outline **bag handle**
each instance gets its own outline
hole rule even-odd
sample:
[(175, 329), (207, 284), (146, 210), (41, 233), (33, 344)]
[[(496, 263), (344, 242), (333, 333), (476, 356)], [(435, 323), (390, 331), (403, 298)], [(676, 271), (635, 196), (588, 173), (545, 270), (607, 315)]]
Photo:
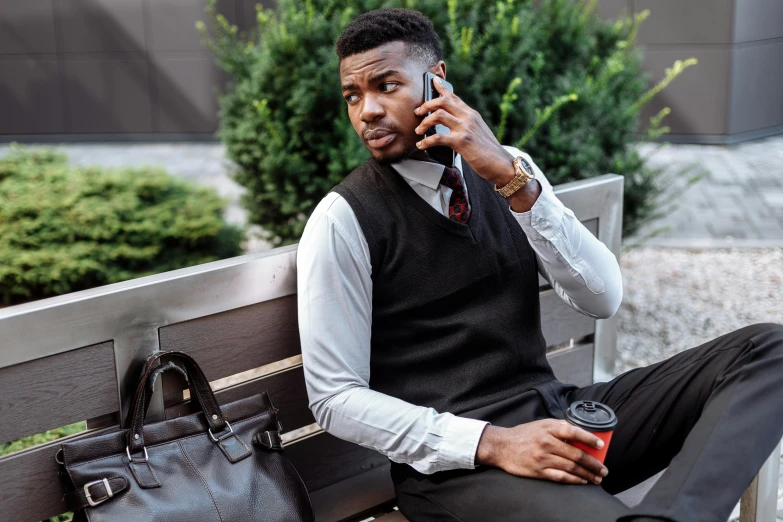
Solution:
[(159, 372), (155, 373), (154, 363), (164, 356), (170, 357), (182, 364), (187, 375), (188, 385), (191, 392), (191, 398), (197, 402), (203, 412), (211, 433), (218, 433), (224, 430), (228, 425), (216, 400), (206, 377), (197, 362), (188, 354), (178, 351), (157, 351), (149, 356), (145, 364), (144, 371), (137, 387), (132, 405), (128, 435), (128, 455), (144, 450), (144, 442), (143, 425), (152, 394), (151, 386), (148, 394), (148, 381), (152, 375), (156, 377)]

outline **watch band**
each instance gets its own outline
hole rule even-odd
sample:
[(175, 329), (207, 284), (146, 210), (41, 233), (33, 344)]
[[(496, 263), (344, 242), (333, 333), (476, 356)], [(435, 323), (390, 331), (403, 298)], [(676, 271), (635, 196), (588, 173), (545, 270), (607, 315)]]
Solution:
[(515, 167), (516, 173), (513, 179), (507, 184), (500, 188), (495, 185), (494, 190), (504, 197), (508, 197), (520, 189), (535, 177), (534, 171), (528, 162), (521, 156), (514, 157), (513, 163)]

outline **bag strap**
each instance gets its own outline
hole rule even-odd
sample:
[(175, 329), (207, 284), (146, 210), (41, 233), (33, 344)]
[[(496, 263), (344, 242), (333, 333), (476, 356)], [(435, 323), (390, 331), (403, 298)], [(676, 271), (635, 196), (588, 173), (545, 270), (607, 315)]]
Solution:
[(184, 352), (176, 351), (157, 351), (150, 355), (145, 364), (144, 372), (138, 384), (132, 405), (129, 421), (128, 442), (129, 453), (132, 454), (143, 450), (144, 446), (143, 424), (152, 393), (147, 391), (147, 383), (154, 371), (154, 363), (162, 357), (166, 356), (181, 363), (188, 377), (188, 381), (192, 399), (197, 401), (206, 418), (211, 433), (218, 433), (224, 430), (227, 426), (225, 419), (203, 371), (193, 358)]
[(106, 478), (88, 483), (81, 488), (73, 492), (65, 494), (63, 498), (68, 508), (73, 511), (77, 511), (96, 506), (126, 491), (129, 486), (128, 480), (121, 476), (116, 476), (111, 478)]

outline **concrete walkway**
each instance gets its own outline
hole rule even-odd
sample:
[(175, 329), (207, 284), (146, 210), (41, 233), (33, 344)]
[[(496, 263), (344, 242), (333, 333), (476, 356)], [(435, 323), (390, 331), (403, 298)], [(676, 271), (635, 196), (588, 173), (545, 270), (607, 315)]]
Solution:
[[(641, 237), (657, 228), (667, 226), (671, 229), (647, 241), (645, 245), (693, 248), (731, 247), (762, 247), (783, 246), (783, 135), (731, 146), (671, 145), (659, 150), (655, 144), (642, 144), (639, 148), (644, 155), (651, 154), (648, 163), (651, 167), (661, 167), (674, 175), (683, 168), (696, 163), (709, 174), (690, 187), (675, 200), (676, 209), (663, 218), (640, 231), (637, 237)], [(700, 169), (695, 169), (689, 175), (697, 173)]]

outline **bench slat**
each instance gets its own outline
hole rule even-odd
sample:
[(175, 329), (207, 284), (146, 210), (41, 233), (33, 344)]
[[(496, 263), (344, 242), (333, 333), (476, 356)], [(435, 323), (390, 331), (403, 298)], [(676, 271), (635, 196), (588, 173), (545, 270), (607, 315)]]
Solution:
[(382, 522), (408, 522), (408, 519), (403, 516), (399, 511), (395, 511), (395, 512), (385, 515), (381, 517), (377, 517), (376, 520), (380, 520)]
[(585, 344), (576, 345), (572, 348), (563, 349), (549, 354), (548, 360), (556, 376), (562, 382), (582, 386), (586, 386), (593, 383), (593, 371), (592, 364), (594, 352), (594, 343), (587, 343)]
[(540, 293), (541, 324), (543, 333), (547, 346), (552, 346), (567, 342), (571, 339), (578, 340), (595, 332), (595, 319), (585, 315), (570, 307), (552, 288)]
[[(279, 409), (279, 419), (283, 426), (284, 432), (288, 432), (316, 422), (308, 406), (308, 401), (304, 378), (303, 367), (298, 367), (279, 373), (256, 379), (221, 390), (216, 393), (216, 397), (221, 405), (267, 390), (274, 406)], [(171, 419), (191, 412), (191, 402), (187, 401), (166, 408), (166, 418)]]
[(390, 475), (390, 465), (387, 463), (327, 487), (310, 492), (311, 499), (315, 513), (317, 522), (337, 522), (355, 514), (363, 512), (387, 501), (395, 499), (395, 494)]
[(118, 393), (114, 361), (113, 342), (110, 341), (0, 369), (0, 411), (3, 421), (0, 425), (0, 443), (112, 413), (119, 410)]
[[(180, 323), (159, 328), (161, 350), (180, 350), (190, 354), (197, 360), (210, 381), (229, 376), (287, 358), (300, 353), (299, 334), (297, 322), (297, 302), (295, 294)], [(259, 274), (259, 285), (263, 284), (263, 274)]]
[(381, 517), (376, 518), (376, 520), (380, 520), (382, 522), (408, 522), (408, 519), (403, 516), (399, 511), (395, 511), (394, 513), (390, 513)]
[(337, 438), (325, 432), (319, 434), (285, 446), (285, 451), (300, 474), (309, 491), (316, 491), (376, 467), (390, 464), (389, 460), (377, 451)]
[(101, 434), (116, 429), (115, 427), (88, 432), (57, 440), (0, 458), (0, 512), (3, 520), (12, 520), (18, 522), (28, 522), (40, 521), (67, 512), (68, 508), (62, 501), (64, 491), (58, 475), (59, 467), (54, 457), (62, 442), (77, 440), (87, 435)]

